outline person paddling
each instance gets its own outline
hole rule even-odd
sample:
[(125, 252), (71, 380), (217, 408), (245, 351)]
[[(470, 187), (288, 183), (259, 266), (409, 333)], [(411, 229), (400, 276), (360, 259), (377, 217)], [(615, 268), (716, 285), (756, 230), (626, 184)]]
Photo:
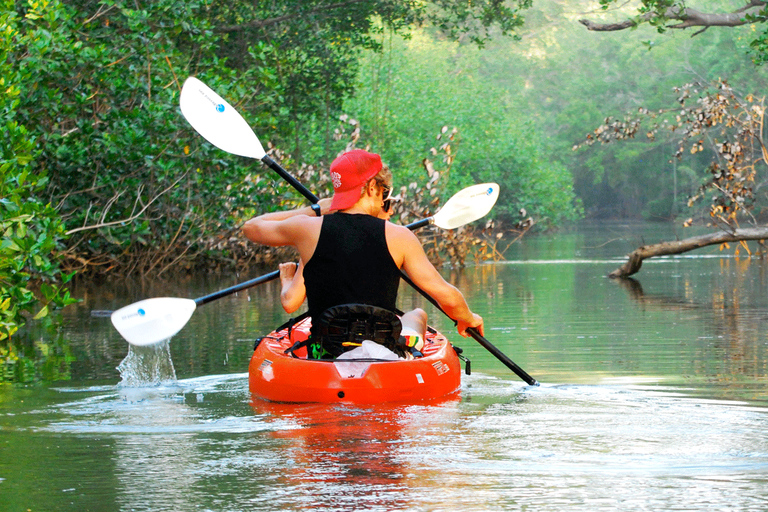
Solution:
[[(331, 165), (330, 173), (334, 188), (332, 201), (310, 207), (264, 214), (249, 220), (243, 226), (243, 234), (252, 241), (272, 246), (294, 246), (305, 265), (303, 271), (309, 314), (314, 320), (331, 307), (353, 303), (375, 306), (392, 311), (396, 310), (396, 297), (402, 269), (415, 284), (435, 299), (442, 309), (457, 322), (458, 333), (466, 337), (468, 328), (474, 328), (483, 335), (483, 318), (471, 311), (463, 295), (457, 288), (445, 281), (428, 259), (418, 239), (409, 229), (378, 218), (392, 185), (392, 174), (382, 163), (379, 155), (361, 150), (352, 150), (336, 158)], [(318, 339), (314, 321), (311, 336)]]
[[(281, 283), (281, 291), (280, 298), (283, 309), (290, 314), (299, 309), (306, 299), (306, 289), (303, 274), (303, 260), (298, 262), (287, 262), (279, 264), (279, 276)], [(403, 339), (404, 351), (403, 355), (407, 358), (412, 358), (414, 354), (420, 354), (426, 340), (427, 318), (426, 312), (420, 308), (416, 308), (403, 314), (400, 318), (402, 326), (401, 335)], [(384, 199), (382, 210), (377, 217), (388, 221), (392, 215), (395, 203), (401, 199), (393, 198), (390, 191), (390, 195)], [(329, 202), (329, 206), (331, 199), (322, 199), (319, 203)]]
[[(291, 262), (279, 263), (279, 276), (281, 283), (281, 291), (280, 300), (284, 310), (290, 314), (294, 312), (302, 305), (306, 298), (306, 289), (304, 284), (303, 271), (303, 260), (296, 263)], [(390, 195), (385, 197), (382, 209), (378, 217), (385, 220), (389, 220), (392, 216), (395, 204), (400, 201), (400, 198), (392, 196), (392, 192), (390, 189)], [(331, 199), (322, 199), (319, 202), (322, 210), (324, 203), (329, 207), (326, 210), (330, 209)], [(426, 329), (426, 321), (424, 327)]]

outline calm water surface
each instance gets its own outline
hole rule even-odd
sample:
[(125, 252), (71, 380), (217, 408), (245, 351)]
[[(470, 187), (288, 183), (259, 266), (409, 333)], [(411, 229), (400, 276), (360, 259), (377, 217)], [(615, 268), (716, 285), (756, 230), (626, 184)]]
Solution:
[[(258, 274), (153, 282), (112, 282), (75, 288), (83, 302), (66, 311), (66, 333), (74, 357), (71, 380), (24, 388), (0, 389), (0, 510), (184, 511), (295, 510), (314, 508), (333, 510), (762, 510), (768, 509), (768, 380), (766, 340), (768, 266), (759, 260), (736, 259), (713, 248), (685, 257), (647, 261), (635, 281), (619, 282), (605, 278), (636, 245), (676, 236), (668, 225), (614, 225), (584, 226), (577, 232), (525, 239), (505, 252), (506, 262), (476, 266), (444, 275), (465, 290), (472, 307), (486, 318), (486, 337), (542, 384), (530, 388), (474, 342), (454, 335), (451, 323), (429, 308), (433, 322), (472, 358), (472, 375), (463, 377), (461, 395), (435, 403), (380, 406), (267, 404), (249, 397), (246, 372), (253, 340), (287, 318), (277, 303), (278, 289), (275, 282), (202, 306), (168, 346), (141, 352), (129, 348), (106, 319), (90, 316), (93, 309), (112, 309), (152, 296), (198, 297)], [(127, 363), (156, 369), (128, 382), (116, 368)], [(401, 288), (401, 308), (424, 305), (421, 298)]]

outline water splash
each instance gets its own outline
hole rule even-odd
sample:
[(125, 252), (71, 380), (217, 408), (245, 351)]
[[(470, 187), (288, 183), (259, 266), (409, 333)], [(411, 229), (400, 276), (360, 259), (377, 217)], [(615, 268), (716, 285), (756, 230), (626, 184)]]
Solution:
[(155, 386), (176, 382), (176, 376), (170, 352), (169, 338), (156, 344), (145, 346), (137, 346), (129, 345), (129, 351), (126, 357), (120, 363), (117, 368), (121, 376), (119, 387), (140, 387)]

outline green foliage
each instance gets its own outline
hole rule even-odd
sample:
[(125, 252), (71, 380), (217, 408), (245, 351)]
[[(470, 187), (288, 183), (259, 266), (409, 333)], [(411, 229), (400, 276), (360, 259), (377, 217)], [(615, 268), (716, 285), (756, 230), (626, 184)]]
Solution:
[(13, 118), (30, 131), (36, 153), (33, 170), (50, 178), (46, 193), (70, 227), (66, 263), (77, 269), (98, 267), (125, 272), (160, 273), (175, 267), (209, 266), (223, 238), (236, 229), (244, 213), (263, 200), (271, 207), (276, 182), (262, 169), (252, 170), (253, 163), (225, 155), (202, 140), (187, 124), (178, 111), (178, 92), (185, 76), (196, 75), (237, 107), (262, 139), (290, 152), (297, 162), (307, 161), (307, 132), (319, 128), (325, 139), (311, 146), (312, 162), (330, 161), (335, 152), (329, 127), (353, 89), (359, 49), (379, 47), (376, 35), (384, 26), (408, 32), (413, 23), (445, 23), (455, 37), (469, 35), (481, 44), (495, 26), (508, 33), (523, 22), (516, 12), (493, 1), (468, 4), (443, 0), (438, 6), (417, 2), (363, 1), (344, 5), (328, 1), (232, 2), (220, 5), (203, 0), (162, 0), (138, 3), (125, 0), (36, 0), (27, 2), (6, 2), (7, 12), (15, 21), (6, 61), (18, 74), (19, 95)]
[[(3, 237), (0, 247), (0, 341), (7, 340), (25, 323), (28, 314), (37, 319), (45, 318), (51, 309), (72, 302), (68, 294), (58, 283), (66, 283), (71, 276), (62, 275), (59, 269), (59, 262), (55, 252), (64, 236), (64, 228), (58, 213), (51, 205), (43, 202), (41, 196), (48, 182), (44, 172), (35, 171), (35, 138), (17, 119), (22, 93), (23, 72), (10, 64), (9, 59), (19, 20), (13, 11), (5, 8), (0, 21), (5, 28), (0, 45), (0, 51), (3, 57), (0, 67), (2, 79), (2, 94), (0, 98), (0, 111), (3, 121), (0, 127), (0, 226)], [(14, 2), (6, 2), (5, 7), (10, 7)]]
[[(21, 122), (20, 107), (23, 98), (24, 70), (13, 65), (13, 53), (20, 34), (18, 26), (24, 22), (13, 10), (13, 2), (3, 2), (3, 10), (0, 16), (0, 57), (0, 116), (3, 120), (0, 126), (0, 228), (2, 235), (0, 246), (0, 382), (32, 382), (40, 372), (50, 375), (59, 374), (52, 369), (60, 367), (49, 345), (41, 341), (36, 348), (19, 341), (17, 332), (31, 319), (51, 324), (51, 311), (73, 302), (64, 286), (72, 276), (61, 273), (59, 251), (65, 236), (64, 225), (57, 210), (42, 198), (49, 181), (43, 170), (36, 168), (35, 162), (39, 155), (35, 148), (36, 138)], [(27, 15), (28, 20), (39, 17), (45, 4), (33, 2)], [(59, 339), (58, 347), (66, 351), (66, 343)]]
[[(18, 70), (22, 90), (15, 116), (28, 127), (35, 126), (36, 166), (51, 178), (47, 191), (70, 226), (69, 264), (120, 266), (123, 271), (160, 272), (184, 253), (192, 256), (205, 250), (206, 236), (228, 229), (229, 206), (220, 200), (226, 184), (242, 178), (244, 164), (222, 159), (222, 154), (201, 141), (178, 113), (179, 78), (191, 73), (177, 66), (189, 63), (185, 52), (211, 52), (199, 74), (225, 96), (244, 97), (244, 80), (270, 85), (270, 75), (262, 65), (241, 73), (221, 65), (213, 51), (212, 36), (206, 22), (193, 17), (206, 5), (202, 2), (155, 2), (137, 10), (132, 2), (81, 2), (79, 11), (53, 0), (39, 14), (19, 16), (19, 28), (8, 62)], [(269, 47), (263, 47), (255, 58), (269, 54)], [(217, 71), (208, 77), (208, 67)]]
[[(408, 40), (393, 36), (382, 54), (369, 54), (363, 61), (355, 98), (345, 103), (345, 109), (359, 119), (363, 128), (361, 141), (380, 152), (395, 173), (396, 179), (403, 184), (421, 184), (429, 179), (423, 165), (424, 156), (442, 154), (446, 147), (458, 146), (449, 156), (452, 163), (450, 172), (442, 175), (439, 183), (445, 197), (470, 184), (487, 181), (499, 182), (502, 193), (492, 215), (517, 222), (522, 208), (545, 228), (579, 217), (579, 208), (573, 192), (570, 173), (561, 165), (545, 156), (547, 145), (537, 127), (522, 115), (513, 98), (504, 90), (488, 85), (478, 64), (482, 59), (481, 51), (471, 46), (433, 38), (425, 33), (418, 33)], [(434, 133), (443, 125), (456, 126), (460, 140), (433, 139), (424, 135)]]
[(469, 40), (481, 47), (492, 37), (493, 29), (497, 30), (503, 35), (513, 34), (523, 26), (524, 20), (521, 12), (532, 7), (532, 0), (518, 0), (514, 2), (505, 2), (497, 0), (482, 0), (470, 2), (465, 2), (453, 0), (433, 0), (434, 8), (427, 11), (430, 23), (455, 40), (461, 39), (462, 35), (468, 35)]
[(599, 33), (586, 31), (577, 21), (573, 12), (587, 12), (591, 3), (551, 2), (538, 4), (540, 11), (528, 15), (523, 40), (513, 47), (500, 41), (489, 42), (480, 57), (480, 69), (488, 85), (509, 90), (517, 109), (547, 138), (549, 150), (547, 158), (566, 167), (573, 176), (575, 194), (582, 199), (586, 215), (594, 217), (669, 219), (684, 208), (684, 198), (702, 184), (699, 176), (680, 172), (680, 168), (701, 169), (710, 163), (704, 154), (687, 155), (683, 162), (672, 163), (670, 156), (674, 153), (667, 139), (648, 140), (643, 134), (625, 144), (602, 146), (599, 152), (571, 151), (572, 147), (580, 142), (611, 113), (635, 111), (642, 106), (650, 110), (668, 107), (670, 90), (692, 80), (711, 81), (723, 76), (743, 90), (762, 91), (767, 85), (764, 73), (757, 73), (745, 52), (752, 33), (750, 26), (721, 31), (712, 29), (694, 38), (682, 31), (671, 31), (654, 39), (654, 50), (650, 52), (639, 43), (649, 37), (649, 30)]
[[(458, 0), (435, 0), (428, 2), (394, 2), (387, 0), (364, 0), (346, 3), (326, 0), (284, 0), (276, 2), (231, 2), (207, 6), (203, 15), (219, 38), (214, 44), (217, 57), (229, 67), (242, 71), (256, 67), (268, 68), (275, 76), (272, 84), (250, 81), (251, 97), (261, 90), (270, 94), (252, 99), (242, 106), (254, 113), (271, 110), (274, 120), (265, 127), (270, 140), (299, 160), (309, 160), (307, 155), (320, 153), (331, 159), (332, 129), (344, 99), (353, 94), (360, 50), (381, 51), (380, 35), (386, 28), (407, 35), (417, 25), (436, 27), (451, 38), (467, 38), (482, 46), (496, 31), (510, 35), (523, 24), (522, 11), (530, 7), (530, 0), (503, 2), (496, 0), (482, 0), (470, 3)], [(323, 137), (318, 148), (305, 142), (318, 128)], [(270, 50), (259, 63), (252, 58), (265, 44)]]
[[(600, 123), (602, 107), (623, 110), (637, 102), (638, 90), (657, 97), (681, 80), (671, 75), (682, 59), (713, 74), (738, 69), (735, 54), (749, 45), (718, 33), (716, 44), (693, 43), (657, 45), (648, 53), (633, 39), (599, 39), (576, 24), (552, 24), (551, 20), (569, 15), (570, 3), (548, 2), (530, 11), (530, 1), (418, 2), (363, 1), (348, 3), (316, 0), (213, 3), (205, 1), (52, 0), (6, 3), (6, 15), (15, 20), (6, 61), (18, 74), (21, 93), (11, 119), (30, 130), (36, 154), (32, 172), (49, 177), (45, 199), (58, 207), (70, 230), (66, 262), (73, 267), (101, 265), (110, 271), (159, 273), (172, 268), (210, 266), (219, 253), (237, 250), (227, 242), (244, 217), (298, 197), (259, 165), (213, 149), (189, 127), (178, 111), (178, 91), (185, 76), (196, 75), (235, 105), (262, 139), (291, 154), (285, 163), (295, 170), (304, 162), (324, 166), (344, 146), (332, 136), (343, 110), (361, 117), (365, 141), (374, 143), (403, 179), (422, 183), (426, 178), (421, 161), (437, 142), (427, 139), (443, 125), (457, 126), (462, 143), (450, 172), (440, 183), (446, 195), (480, 177), (502, 181), (504, 193), (497, 211), (513, 216), (521, 206), (554, 225), (579, 213), (573, 190), (584, 198), (588, 210), (604, 198), (596, 190), (616, 199), (631, 198), (638, 206), (624, 210), (637, 215), (662, 181), (653, 170), (647, 191), (626, 176), (650, 171), (611, 149), (601, 158), (566, 151), (589, 127)], [(533, 34), (514, 46), (491, 37), (500, 33)], [(413, 37), (408, 42), (388, 38), (392, 32)], [(476, 44), (456, 43), (456, 38), (486, 46), (480, 53)], [(659, 149), (643, 149), (637, 154), (656, 155)], [(598, 70), (596, 78), (583, 70)], [(345, 104), (354, 90), (358, 97)]]
[(762, 29), (758, 32), (755, 28), (756, 35), (749, 45), (749, 51), (756, 65), (761, 65), (768, 62), (768, 22), (768, 4), (766, 4), (762, 10), (757, 13), (746, 16), (747, 20), (754, 24), (762, 24)]

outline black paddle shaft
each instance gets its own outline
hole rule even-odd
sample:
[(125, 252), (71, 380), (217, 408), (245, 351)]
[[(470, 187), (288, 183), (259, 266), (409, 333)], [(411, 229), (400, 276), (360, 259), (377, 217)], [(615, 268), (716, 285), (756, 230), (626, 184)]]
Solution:
[[(475, 340), (524, 381), (528, 384), (534, 386), (539, 386), (538, 382), (496, 347), (485, 338), (474, 328), (469, 328), (465, 331), (472, 336)], [(444, 314), (449, 318), (453, 320), (439, 305), (435, 299), (417, 285), (401, 270), (401, 277), (418, 292)]]
[(466, 332), (472, 336), (476, 341), (493, 355), (506, 366), (510, 369), (524, 381), (531, 386), (539, 386), (538, 382), (508, 357), (473, 328), (468, 328)]
[(277, 270), (233, 286), (193, 300), (197, 306), (199, 306), (245, 289), (267, 282), (277, 279), (281, 271)]
[(276, 172), (278, 174), (313, 204), (318, 203), (319, 199), (281, 166), (267, 154), (260, 160), (266, 165)]

